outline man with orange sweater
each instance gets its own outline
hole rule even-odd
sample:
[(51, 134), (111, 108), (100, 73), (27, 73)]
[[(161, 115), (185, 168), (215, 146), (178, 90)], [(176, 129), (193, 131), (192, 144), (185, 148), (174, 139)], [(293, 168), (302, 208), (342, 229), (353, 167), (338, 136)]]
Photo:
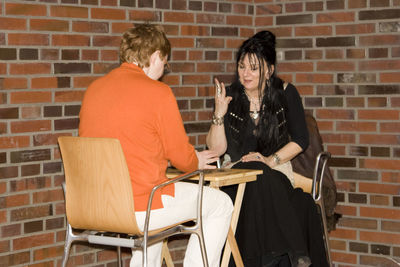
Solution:
[[(169, 87), (158, 80), (163, 74), (171, 48), (168, 40), (160, 27), (148, 24), (141, 24), (125, 32), (122, 38), (120, 49), (120, 66), (92, 83), (86, 91), (82, 104), (80, 115), (79, 135), (89, 137), (110, 137), (119, 139), (125, 155), (131, 178), (136, 214), (139, 226), (143, 229), (145, 212), (150, 192), (153, 187), (167, 179), (165, 174), (168, 162), (181, 171), (188, 172), (198, 169), (213, 168), (210, 164), (216, 160), (217, 155), (211, 151), (197, 152), (188, 140), (174, 95)], [(210, 266), (218, 266), (221, 252), (227, 233), (233, 208), (230, 198), (223, 192), (209, 188), (204, 188), (203, 205), (203, 227), (207, 253)], [(180, 182), (166, 187), (155, 195), (152, 206), (150, 229), (195, 217), (195, 210), (198, 187), (191, 183)], [(203, 266), (197, 236), (191, 235), (185, 257), (184, 266)], [(162, 244), (158, 243), (148, 248), (148, 266), (160, 266)], [(141, 251), (134, 251), (130, 266), (141, 266)]]

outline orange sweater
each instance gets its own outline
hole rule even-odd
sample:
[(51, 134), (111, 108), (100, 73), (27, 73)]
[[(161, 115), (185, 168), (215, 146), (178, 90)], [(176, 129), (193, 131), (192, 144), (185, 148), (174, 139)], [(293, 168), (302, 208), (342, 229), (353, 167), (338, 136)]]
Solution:
[[(168, 160), (177, 168), (185, 172), (194, 171), (198, 165), (198, 160), (193, 147), (190, 143), (184, 129), (183, 124), (174, 95), (169, 87), (164, 83), (153, 80), (146, 76), (142, 69), (133, 64), (124, 63), (103, 77), (98, 79), (91, 84), (85, 93), (80, 113), (79, 135), (87, 137), (110, 137), (119, 139), (123, 148), (130, 174), (136, 211), (142, 211), (146, 209), (149, 195), (153, 186), (166, 180), (166, 171)], [(161, 194), (175, 195), (173, 185), (158, 191), (153, 200), (152, 209), (162, 208)], [(119, 177), (109, 177), (115, 180)]]

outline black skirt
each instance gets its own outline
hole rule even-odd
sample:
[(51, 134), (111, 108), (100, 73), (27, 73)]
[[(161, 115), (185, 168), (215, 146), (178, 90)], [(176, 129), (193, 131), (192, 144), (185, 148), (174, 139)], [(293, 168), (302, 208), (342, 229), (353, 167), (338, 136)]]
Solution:
[[(280, 172), (272, 169), (260, 162), (240, 162), (233, 168), (248, 169), (262, 169), (264, 174), (258, 175), (256, 181), (247, 183), (235, 235), (243, 261), (246, 267), (269, 266), (297, 266), (298, 259), (311, 260), (313, 266), (329, 266), (327, 262), (323, 240), (321, 222), (315, 203), (310, 194), (304, 192), (298, 188), (294, 189), (286, 176)], [(237, 185), (222, 188), (234, 201), (237, 190)], [(235, 266), (232, 257), (229, 266)]]

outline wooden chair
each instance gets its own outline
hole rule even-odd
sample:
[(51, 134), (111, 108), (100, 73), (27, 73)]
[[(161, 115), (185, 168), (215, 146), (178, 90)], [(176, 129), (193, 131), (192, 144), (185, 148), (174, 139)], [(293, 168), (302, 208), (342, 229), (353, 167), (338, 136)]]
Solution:
[[(58, 140), (64, 165), (65, 179), (64, 189), (67, 221), (66, 237), (62, 265), (64, 267), (67, 263), (71, 245), (75, 241), (86, 241), (92, 244), (98, 244), (137, 249), (143, 249), (142, 266), (147, 266), (147, 246), (159, 242), (170, 236), (178, 234), (196, 234), (199, 238), (204, 266), (208, 266), (203, 234), (201, 212), (202, 206), (203, 184), (204, 179), (203, 172), (199, 170), (167, 181), (154, 187), (151, 192), (146, 212), (145, 223), (143, 232), (139, 229), (136, 221), (133, 196), (130, 178), (124, 155), (119, 140), (110, 138), (64, 137), (59, 137)], [(200, 175), (197, 208), (197, 216), (193, 220), (195, 225), (187, 226), (181, 224), (184, 222), (160, 229), (149, 231), (150, 209), (155, 191), (162, 187), (188, 178), (195, 175)], [(117, 264), (121, 265), (120, 252), (118, 248), (119, 260)]]
[(295, 172), (294, 173), (295, 187), (299, 187), (303, 189), (303, 191), (311, 194), (315, 202), (319, 209), (321, 215), (321, 219), (324, 233), (324, 241), (326, 253), (327, 261), (331, 266), (330, 254), (330, 250), (328, 232), (325, 210), (322, 194), (322, 190), (323, 180), (326, 168), (327, 163), (330, 157), (330, 153), (324, 151), (319, 153), (317, 157), (315, 162), (314, 169), (313, 178), (309, 178), (301, 175)]

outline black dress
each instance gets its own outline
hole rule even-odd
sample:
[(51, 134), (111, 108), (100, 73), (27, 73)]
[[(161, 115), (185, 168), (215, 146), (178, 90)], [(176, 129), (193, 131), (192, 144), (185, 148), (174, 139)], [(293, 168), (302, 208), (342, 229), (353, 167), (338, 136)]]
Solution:
[[(247, 183), (235, 236), (244, 262), (246, 267), (269, 266), (296, 266), (299, 258), (306, 261), (311, 259), (312, 266), (329, 266), (326, 260), (320, 219), (313, 199), (310, 194), (304, 192), (300, 189), (294, 189), (286, 176), (280, 172), (272, 169), (263, 163), (254, 161), (255, 162), (240, 162), (234, 165), (233, 168), (253, 169), (263, 169), (263, 174), (258, 176), (256, 181)], [(291, 139), (303, 147), (308, 145), (308, 135), (304, 117), (304, 112), (300, 98), (295, 87), (289, 84), (284, 93), (287, 99), (289, 108), (286, 118)], [(225, 129), (228, 146), (227, 151), (233, 162), (250, 152), (257, 151), (257, 141), (254, 135), (255, 124), (251, 119), (240, 129), (246, 131), (244, 140), (239, 146), (233, 134), (236, 130), (231, 128), (229, 121), (225, 116)], [(234, 200), (238, 186), (229, 186), (222, 189)], [(234, 114), (230, 114), (229, 108), (226, 116), (237, 116)], [(235, 266), (232, 258), (229, 266)]]

